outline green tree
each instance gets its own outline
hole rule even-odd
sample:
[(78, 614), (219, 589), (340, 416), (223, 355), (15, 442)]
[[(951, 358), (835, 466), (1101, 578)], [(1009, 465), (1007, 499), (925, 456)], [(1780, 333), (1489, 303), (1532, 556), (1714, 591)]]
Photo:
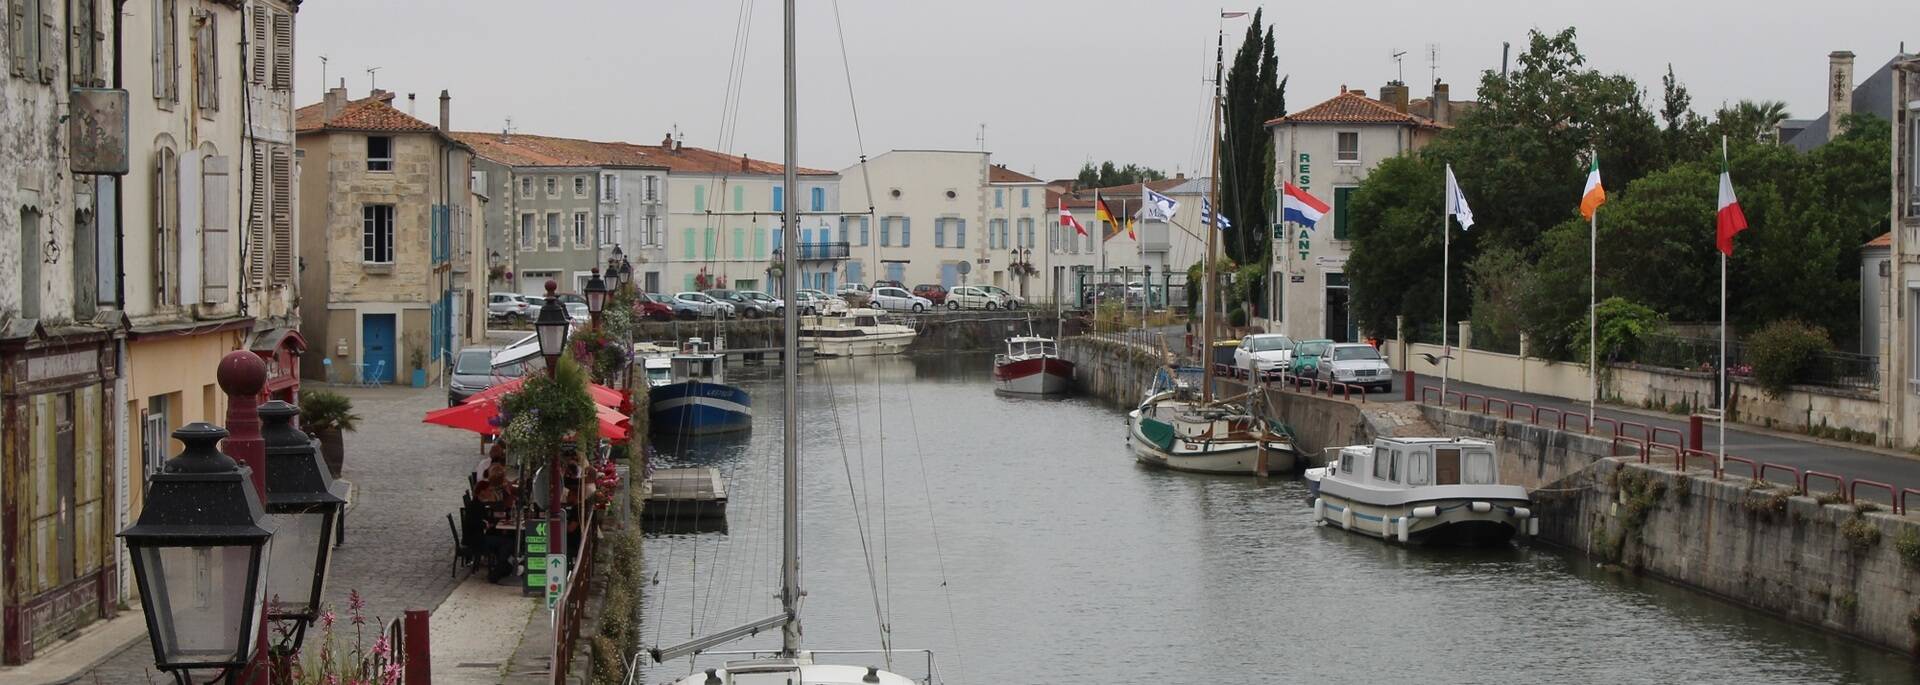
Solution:
[(1775, 142), (1777, 125), (1789, 117), (1785, 104), (1778, 101), (1762, 101), (1742, 100), (1734, 105), (1723, 107), (1716, 111), (1714, 120), (1710, 127), (1713, 139), (1723, 135), (1732, 140), (1750, 143)]
[[(1239, 264), (1266, 263), (1271, 242), (1269, 202), (1273, 189), (1273, 144), (1265, 122), (1285, 114), (1285, 80), (1279, 77), (1273, 27), (1262, 29), (1263, 12), (1257, 9), (1225, 78), (1220, 167), (1219, 207), (1234, 225), (1221, 234), (1223, 254)], [(1262, 293), (1252, 293), (1252, 301), (1257, 302)]]
[(1678, 81), (1670, 63), (1666, 75), (1662, 77), (1663, 95), (1660, 116), (1663, 125), (1662, 140), (1665, 163), (1697, 159), (1706, 154), (1710, 148), (1709, 134), (1706, 121), (1691, 109), (1691, 96), (1686, 87)]
[[(1353, 225), (1366, 227), (1352, 234), (1352, 252), (1344, 268), (1351, 284), (1350, 314), (1362, 331), (1388, 335), (1395, 331), (1395, 316), (1406, 315), (1409, 327), (1440, 321), (1442, 237), (1440, 231), (1444, 182), (1442, 165), (1434, 158), (1426, 156), (1404, 156), (1383, 160), (1351, 197)], [(1457, 290), (1447, 320), (1468, 309), (1464, 290)], [(1463, 269), (1452, 269), (1452, 277), (1456, 286), (1463, 282)], [(1464, 237), (1456, 228), (1455, 239)], [(1461, 254), (1456, 243), (1455, 260)]]
[(1082, 188), (1099, 188), (1131, 184), (1147, 181), (1164, 180), (1166, 176), (1164, 172), (1148, 167), (1130, 163), (1123, 166), (1116, 165), (1110, 160), (1097, 165), (1090, 162), (1084, 164), (1076, 178), (1076, 183)]
[(1482, 252), (1466, 265), (1468, 288), (1471, 294), (1471, 319), (1473, 323), (1473, 341), (1476, 348), (1517, 354), (1519, 337), (1523, 329), (1525, 299), (1531, 296), (1536, 276), (1533, 266), (1524, 253), (1511, 248), (1495, 247)]

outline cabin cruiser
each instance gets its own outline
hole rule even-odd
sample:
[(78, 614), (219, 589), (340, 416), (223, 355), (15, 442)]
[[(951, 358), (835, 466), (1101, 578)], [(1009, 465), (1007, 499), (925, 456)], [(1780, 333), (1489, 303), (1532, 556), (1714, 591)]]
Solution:
[(802, 347), (812, 347), (818, 357), (846, 357), (887, 355), (901, 353), (912, 343), (916, 335), (915, 330), (907, 326), (887, 322), (885, 311), (868, 308), (855, 308), (840, 316), (802, 316), (798, 336)]
[(677, 350), (671, 346), (654, 343), (635, 343), (634, 348), (634, 357), (639, 360), (644, 371), (644, 377), (649, 387), (657, 387), (672, 383), (671, 360)]
[(1342, 447), (1326, 467), (1306, 471), (1310, 491), (1314, 493), (1314, 519), (1355, 533), (1408, 543), (1485, 545), (1504, 543), (1516, 535), (1536, 535), (1539, 527), (1524, 487), (1500, 483), (1494, 444), (1483, 439), (1430, 438), (1379, 438), (1373, 444)]
[(1129, 438), (1138, 461), (1149, 465), (1200, 473), (1266, 476), (1274, 472), (1290, 472), (1296, 467), (1297, 457), (1292, 439), (1285, 429), (1233, 402), (1206, 399), (1190, 384), (1180, 379), (1176, 369), (1161, 370), (1146, 398), (1129, 415)]
[(714, 352), (711, 344), (697, 337), (688, 339), (684, 347), (669, 358), (669, 377), (667, 383), (652, 385), (649, 392), (650, 421), (654, 430), (671, 434), (698, 435), (749, 429), (752, 423), (750, 394), (743, 389), (727, 384), (725, 380), (726, 354)]
[(1054, 339), (1028, 335), (1010, 338), (1007, 342), (1007, 352), (994, 358), (994, 378), (997, 389), (1004, 392), (1041, 395), (1065, 393), (1073, 384), (1074, 364), (1059, 357)]

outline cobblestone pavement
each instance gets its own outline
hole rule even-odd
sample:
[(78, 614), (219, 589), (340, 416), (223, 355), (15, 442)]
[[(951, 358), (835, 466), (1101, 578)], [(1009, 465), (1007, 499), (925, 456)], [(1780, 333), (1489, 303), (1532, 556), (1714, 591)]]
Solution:
[[(445, 406), (445, 393), (438, 388), (356, 388), (309, 385), (349, 396), (362, 420), (357, 431), (346, 436), (345, 479), (353, 483), (352, 504), (346, 516), (346, 544), (335, 550), (325, 600), (345, 625), (348, 593), (357, 589), (365, 599), (370, 636), (374, 619), (391, 620), (410, 608), (434, 609), (453, 591), (461, 578), (450, 577), (452, 538), (445, 516), (456, 511), (466, 486), (466, 476), (482, 456), (477, 437), (467, 432), (420, 423), (424, 413)], [(143, 638), (74, 682), (86, 684), (146, 683), (153, 656), (143, 633)], [(308, 645), (317, 639), (317, 631), (308, 631)], [(352, 640), (350, 628), (341, 639)], [(165, 681), (156, 672), (152, 682)]]

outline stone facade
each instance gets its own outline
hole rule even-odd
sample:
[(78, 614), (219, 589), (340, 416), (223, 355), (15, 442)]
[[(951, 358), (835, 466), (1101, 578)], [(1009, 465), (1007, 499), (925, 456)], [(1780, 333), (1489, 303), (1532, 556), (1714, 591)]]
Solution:
[(1884, 288), (1880, 335), (1884, 420), (1894, 444), (1905, 447), (1920, 445), (1920, 56), (1898, 60), (1893, 64), (1893, 201), (1889, 252), (1891, 261), (1887, 277), (1879, 281)]

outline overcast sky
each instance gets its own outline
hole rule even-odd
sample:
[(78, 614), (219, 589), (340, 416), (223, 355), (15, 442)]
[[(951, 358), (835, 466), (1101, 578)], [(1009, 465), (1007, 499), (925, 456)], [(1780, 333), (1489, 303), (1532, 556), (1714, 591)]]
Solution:
[[(978, 149), (981, 126), (996, 161), (1047, 179), (1072, 175), (1083, 161), (1108, 159), (1190, 171), (1204, 164), (1205, 109), (1219, 4), (1184, 0), (842, 0), (839, 5), (862, 134), (857, 140), (831, 1), (800, 0), (801, 164), (834, 170), (890, 148)], [(497, 131), (511, 118), (515, 132), (656, 144), (675, 125), (691, 146), (721, 147), (729, 68), (742, 0), (309, 0), (298, 15), (298, 101), (318, 102), (324, 80), (364, 97), (374, 66), (380, 88), (419, 95), (418, 116), (433, 122), (438, 91), (451, 91), (455, 128)], [(1635, 76), (1657, 106), (1659, 77), (1670, 62), (1703, 111), (1740, 98), (1782, 100), (1797, 119), (1822, 113), (1827, 53), (1844, 48), (1858, 54), (1858, 79), (1885, 62), (1905, 42), (1920, 50), (1920, 0), (1833, 0), (1815, 3), (1766, 0), (1351, 0), (1263, 4), (1276, 31), (1290, 110), (1312, 106), (1347, 84), (1374, 93), (1397, 73), (1390, 53), (1402, 50), (1406, 82), (1429, 83), (1429, 45), (1437, 51), (1437, 73), (1458, 100), (1472, 98), (1481, 70), (1499, 68), (1503, 40), (1523, 51), (1528, 30), (1578, 26), (1580, 48), (1596, 68)], [(751, 33), (731, 151), (777, 161), (781, 153), (780, 1), (758, 0), (751, 4)], [(1247, 24), (1228, 19), (1228, 60)]]

